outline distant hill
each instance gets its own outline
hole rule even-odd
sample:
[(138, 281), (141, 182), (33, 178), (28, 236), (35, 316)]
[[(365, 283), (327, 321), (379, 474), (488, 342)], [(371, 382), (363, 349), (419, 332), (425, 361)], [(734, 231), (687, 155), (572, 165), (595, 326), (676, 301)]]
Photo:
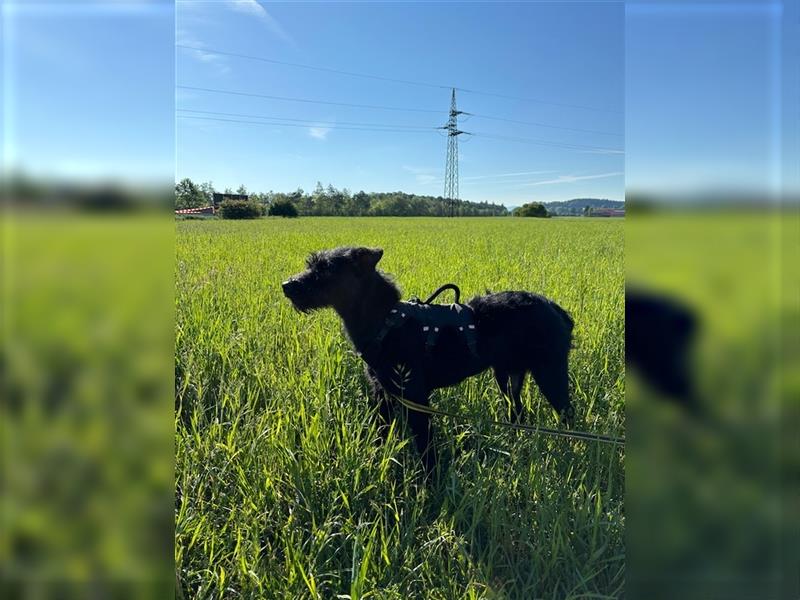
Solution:
[(588, 198), (577, 198), (564, 201), (545, 202), (544, 204), (548, 211), (551, 215), (570, 216), (577, 216), (582, 215), (586, 206), (593, 208), (609, 208), (622, 209), (626, 206), (624, 201), (619, 201), (606, 199)]

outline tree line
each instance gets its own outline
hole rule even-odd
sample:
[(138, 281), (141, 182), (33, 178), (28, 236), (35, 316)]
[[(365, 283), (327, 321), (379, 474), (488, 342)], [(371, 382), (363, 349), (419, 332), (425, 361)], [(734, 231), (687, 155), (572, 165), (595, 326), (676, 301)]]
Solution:
[[(340, 190), (331, 185), (325, 187), (319, 182), (310, 194), (301, 188), (289, 193), (280, 192), (250, 193), (243, 184), (234, 192), (228, 188), (223, 193), (248, 194), (250, 202), (258, 204), (265, 215), (269, 212), (269, 207), (275, 204), (292, 203), (300, 216), (447, 216), (451, 213), (449, 201), (443, 197), (412, 194), (401, 192), (352, 192), (345, 188)], [(207, 206), (212, 203), (215, 190), (212, 182), (196, 183), (187, 177), (175, 185), (175, 204), (177, 209)], [(504, 205), (486, 202), (474, 202), (459, 200), (453, 209), (457, 216), (505, 216), (510, 213)]]

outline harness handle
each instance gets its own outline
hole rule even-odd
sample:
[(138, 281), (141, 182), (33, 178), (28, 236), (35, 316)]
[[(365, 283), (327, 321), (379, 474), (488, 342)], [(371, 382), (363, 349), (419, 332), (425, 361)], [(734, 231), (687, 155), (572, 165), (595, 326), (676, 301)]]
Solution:
[(438, 288), (428, 299), (423, 302), (423, 304), (429, 304), (435, 299), (443, 292), (449, 289), (454, 291), (455, 295), (455, 304), (458, 304), (460, 301), (460, 289), (455, 284), (449, 283)]

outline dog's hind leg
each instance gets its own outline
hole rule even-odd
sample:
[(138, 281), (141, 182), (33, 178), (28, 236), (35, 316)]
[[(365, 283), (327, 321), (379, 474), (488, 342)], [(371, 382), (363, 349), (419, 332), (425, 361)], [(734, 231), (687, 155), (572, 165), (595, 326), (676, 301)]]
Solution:
[(515, 423), (521, 421), (524, 416), (524, 408), (521, 399), (522, 386), (524, 381), (525, 373), (508, 373), (495, 367), (494, 374), (496, 381), (502, 392), (509, 400), (510, 415), (511, 421)]
[(571, 425), (574, 418), (574, 410), (571, 404), (569, 394), (568, 361), (567, 356), (564, 356), (536, 364), (531, 370), (533, 376), (542, 393), (559, 415), (564, 424)]

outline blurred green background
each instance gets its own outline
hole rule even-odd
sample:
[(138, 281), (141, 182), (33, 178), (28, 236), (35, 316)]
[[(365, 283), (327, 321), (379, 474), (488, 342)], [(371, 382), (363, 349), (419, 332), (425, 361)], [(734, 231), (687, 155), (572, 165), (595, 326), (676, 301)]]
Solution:
[(796, 210), (715, 207), (695, 210), (658, 211), (629, 217), (626, 224), (626, 280), (686, 304), (698, 318), (699, 330), (690, 361), (699, 390), (700, 414), (692, 414), (650, 390), (633, 369), (629, 369), (626, 398), (628, 419), (627, 508), (628, 591), (632, 597), (669, 598), (790, 598), (796, 591), (798, 515), (796, 476), (800, 463), (796, 444), (800, 390), (800, 321), (798, 317), (798, 222)]
[(0, 533), (0, 563), (3, 597), (117, 597), (119, 592), (164, 597), (172, 594), (173, 471), (172, 400), (174, 319), (172, 302), (174, 225), (171, 216), (147, 213), (127, 216), (62, 212), (8, 212), (3, 216), (2, 341), (3, 402), (0, 406), (2, 430), (2, 505)]

